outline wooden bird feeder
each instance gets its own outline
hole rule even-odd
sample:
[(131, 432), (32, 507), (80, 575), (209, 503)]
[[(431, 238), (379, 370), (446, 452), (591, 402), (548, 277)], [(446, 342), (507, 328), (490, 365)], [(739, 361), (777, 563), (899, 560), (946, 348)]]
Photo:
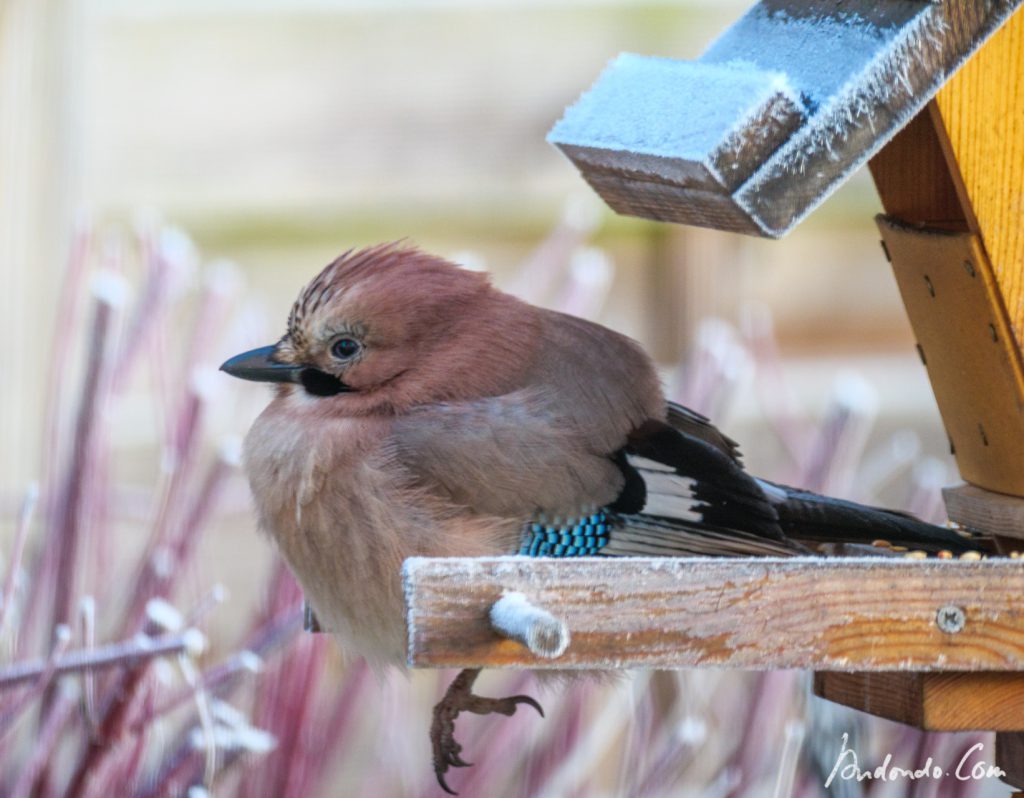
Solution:
[[(867, 162), (886, 212), (877, 221), (965, 484), (944, 491), (949, 517), (962, 525), (1020, 541), (1024, 536), (1024, 14), (1015, 12), (1023, 0), (886, 0), (762, 0), (692, 63), (625, 55), (614, 61), (548, 136), (612, 208), (623, 214), (771, 237), (783, 236), (861, 165)], [(410, 665), (428, 667), (620, 668), (659, 667), (805, 668), (816, 671), (815, 690), (828, 699), (930, 730), (995, 730), (998, 762), (1010, 784), (1024, 790), (1024, 561), (1009, 558), (980, 561), (865, 558), (723, 559), (506, 559), (416, 559), (405, 563)]]

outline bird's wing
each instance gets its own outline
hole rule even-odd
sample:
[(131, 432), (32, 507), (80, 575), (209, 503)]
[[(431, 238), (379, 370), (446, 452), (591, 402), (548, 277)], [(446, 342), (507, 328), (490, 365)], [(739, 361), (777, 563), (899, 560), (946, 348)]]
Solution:
[(946, 549), (955, 552), (984, 548), (985, 542), (956, 531), (921, 521), (908, 514), (864, 505), (775, 484), (749, 476), (737, 460), (708, 441), (655, 421), (648, 421), (632, 433), (618, 460), (625, 476), (625, 488), (613, 508), (620, 512), (600, 553), (637, 555), (694, 553), (715, 555), (809, 553), (804, 543), (867, 544), (880, 537), (899, 545), (930, 551)]
[(768, 490), (783, 495), (783, 500), (777, 503), (780, 525), (788, 537), (804, 541), (859, 544), (869, 544), (878, 538), (894, 544), (932, 552), (945, 549), (954, 552), (984, 549), (990, 546), (991, 541), (957, 530), (924, 522), (909, 513), (865, 505), (786, 486), (762, 482)]
[(625, 445), (611, 457), (623, 476), (622, 488), (616, 498), (596, 513), (573, 518), (535, 519), (526, 528), (521, 552), (537, 556), (672, 556), (695, 555), (739, 556), (804, 554), (807, 549), (784, 538), (775, 507), (759, 481), (749, 476), (730, 455), (702, 438), (694, 437), (658, 420), (648, 420), (631, 432)]
[(693, 410), (670, 400), (667, 404), (667, 413), (666, 422), (672, 427), (690, 436), (698, 438), (715, 447), (737, 463), (741, 462), (741, 454), (737, 443), (718, 429), (708, 418)]
[(542, 514), (553, 516), (595, 510), (615, 499), (623, 489), (624, 475), (615, 462), (596, 450), (585, 432), (573, 427), (551, 406), (541, 391), (528, 389), (472, 402), (428, 405), (397, 417), (393, 426), (393, 444), (397, 458), (425, 488), (477, 513), (526, 519)]
[(524, 551), (536, 554), (781, 554), (800, 550), (782, 536), (775, 509), (757, 481), (744, 472), (731, 447), (707, 438), (712, 426), (698, 416), (681, 410), (679, 416), (706, 433), (697, 437), (658, 420), (648, 420), (631, 431), (616, 452), (597, 451), (592, 438), (568, 423), (536, 393), (525, 391), (468, 403), (431, 405), (403, 415), (394, 421), (396, 456), (423, 486), (476, 513), (524, 519)]
[(424, 407), (395, 419), (393, 442), (398, 459), (424, 488), (475, 513), (523, 520), (523, 553), (558, 556), (605, 555), (776, 555), (808, 552), (800, 541), (865, 542), (880, 536), (919, 547), (959, 549), (974, 547), (955, 533), (902, 515), (816, 495), (756, 479), (744, 471), (732, 444), (701, 416), (676, 406), (667, 415), (675, 424), (649, 419), (630, 431), (616, 452), (601, 451), (593, 436), (568, 422), (540, 393), (526, 390), (481, 401)]
[(624, 475), (625, 489), (608, 509), (617, 514), (604, 554), (636, 555), (653, 554), (790, 554), (802, 549), (786, 539), (781, 530), (776, 509), (759, 481), (747, 474), (731, 451), (662, 422), (649, 420), (632, 432), (616, 460)]

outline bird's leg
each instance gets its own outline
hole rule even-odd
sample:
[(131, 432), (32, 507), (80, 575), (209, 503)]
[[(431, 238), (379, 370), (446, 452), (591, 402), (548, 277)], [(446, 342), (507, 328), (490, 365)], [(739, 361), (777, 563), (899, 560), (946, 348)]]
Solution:
[(540, 704), (530, 696), (520, 695), (499, 699), (480, 697), (472, 692), (472, 687), (480, 672), (480, 668), (462, 670), (450, 685), (443, 698), (434, 708), (430, 735), (433, 749), (433, 758), (435, 774), (441, 787), (451, 795), (457, 794), (446, 784), (444, 776), (450, 767), (466, 767), (471, 765), (460, 757), (462, 746), (454, 739), (455, 719), (464, 711), (482, 715), (496, 713), (511, 717), (519, 704), (529, 704), (543, 717), (544, 713)]

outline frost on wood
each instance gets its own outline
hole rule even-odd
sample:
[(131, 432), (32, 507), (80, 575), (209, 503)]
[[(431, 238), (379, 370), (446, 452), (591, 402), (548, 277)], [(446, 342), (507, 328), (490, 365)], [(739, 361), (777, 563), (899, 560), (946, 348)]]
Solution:
[[(727, 200), (732, 192), (751, 176), (758, 163), (776, 149), (803, 121), (804, 113), (798, 97), (782, 74), (743, 67), (708, 65), (622, 54), (608, 67), (593, 88), (569, 109), (548, 137), (578, 165), (588, 180), (614, 209), (627, 213), (643, 210), (645, 215), (661, 218), (662, 205), (685, 204), (693, 215), (700, 213), (706, 225), (731, 227), (747, 224)], [(629, 197), (621, 197), (621, 180), (629, 187)], [(714, 100), (702, 104), (693, 101), (702, 94)]]
[(728, 30), (694, 63), (622, 54), (610, 65), (591, 90), (570, 107), (548, 135), (613, 209), (631, 215), (777, 237), (796, 224), (918, 112), (956, 68), (1018, 7), (1023, 0), (874, 3), (836, 0), (764, 0)]
[[(1017, 671), (1024, 665), (1024, 611), (1018, 598), (1024, 589), (1024, 562), (1009, 559), (973, 561), (883, 559), (877, 558), (593, 558), (559, 559), (504, 557), (486, 558), (409, 559), (404, 568), (410, 665), (424, 667), (520, 667), (565, 669), (651, 667), (813, 668), (820, 670), (972, 670)], [(491, 607), (508, 593), (522, 593), (531, 602), (556, 612), (571, 638), (564, 652), (554, 657), (537, 656), (493, 629)], [(952, 604), (964, 610), (965, 626), (953, 636), (936, 624), (937, 611)]]
[[(552, 131), (549, 138), (576, 160), (595, 168), (625, 168), (639, 179), (689, 186), (697, 190), (720, 192), (733, 189), (749, 177), (754, 165), (751, 154), (770, 154), (801, 122), (804, 114), (798, 99), (783, 74), (740, 67), (707, 65), (622, 54), (606, 70), (595, 86), (574, 105)], [(703, 92), (715, 101), (696, 105), (692, 101)]]

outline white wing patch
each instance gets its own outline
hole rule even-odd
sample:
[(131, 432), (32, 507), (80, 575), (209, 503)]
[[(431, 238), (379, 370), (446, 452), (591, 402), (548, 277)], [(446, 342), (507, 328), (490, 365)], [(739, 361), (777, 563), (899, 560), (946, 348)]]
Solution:
[(675, 473), (675, 469), (673, 467), (660, 462), (636, 455), (628, 454), (626, 458), (629, 464), (633, 466), (636, 470)]
[(694, 489), (697, 483), (694, 479), (677, 474), (674, 468), (645, 458), (629, 455), (626, 459), (640, 474), (645, 483), (647, 492), (646, 501), (642, 513), (698, 523), (704, 519), (700, 508), (707, 507), (706, 503), (694, 498)]
[(693, 508), (703, 504), (692, 499), (664, 494), (649, 493), (642, 512), (646, 514), (665, 517), (698, 523), (703, 520), (703, 514)]

